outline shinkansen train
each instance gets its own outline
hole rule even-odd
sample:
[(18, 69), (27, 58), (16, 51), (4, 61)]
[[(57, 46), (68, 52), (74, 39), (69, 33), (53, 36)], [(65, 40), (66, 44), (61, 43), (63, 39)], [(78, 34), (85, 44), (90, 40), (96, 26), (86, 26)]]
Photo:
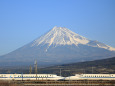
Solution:
[(40, 80), (60, 80), (64, 79), (64, 77), (58, 76), (54, 74), (0, 74), (0, 80), (37, 80), (35, 79)]
[(74, 76), (70, 76), (65, 78), (65, 80), (115, 80), (115, 74), (77, 74)]

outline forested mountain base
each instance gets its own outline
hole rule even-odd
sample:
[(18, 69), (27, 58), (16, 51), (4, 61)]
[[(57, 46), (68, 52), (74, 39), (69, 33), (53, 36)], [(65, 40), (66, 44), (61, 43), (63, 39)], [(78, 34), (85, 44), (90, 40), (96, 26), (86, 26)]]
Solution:
[[(64, 76), (68, 76), (72, 75), (71, 76), (76, 74), (80, 74), (85, 73), (90, 74), (94, 73), (92, 74), (115, 74), (115, 57), (107, 59), (93, 61), (81, 62), (77, 63), (67, 64), (55, 66), (43, 68), (39, 68), (39, 64), (38, 67), (38, 75), (39, 73), (42, 74), (55, 74)], [(29, 65), (28, 67), (26, 66), (21, 66), (19, 67), (0, 67), (0, 73), (30, 73)], [(31, 73), (35, 73), (34, 67), (33, 66), (32, 71)]]

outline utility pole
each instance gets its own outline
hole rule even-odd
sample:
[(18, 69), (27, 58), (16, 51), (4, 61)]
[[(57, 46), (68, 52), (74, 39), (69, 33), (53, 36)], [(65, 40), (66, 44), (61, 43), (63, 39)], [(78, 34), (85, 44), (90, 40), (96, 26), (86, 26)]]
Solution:
[(30, 64), (29, 73), (30, 75), (32, 72), (32, 66)]
[(61, 67), (60, 69), (60, 77), (61, 75)]
[(35, 69), (36, 79), (37, 81), (37, 60), (35, 60), (35, 64), (33, 65), (35, 65)]

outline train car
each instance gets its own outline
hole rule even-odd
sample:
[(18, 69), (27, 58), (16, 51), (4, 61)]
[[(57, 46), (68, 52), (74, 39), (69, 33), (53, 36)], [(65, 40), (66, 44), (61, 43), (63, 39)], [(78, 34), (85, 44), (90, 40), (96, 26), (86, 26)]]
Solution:
[(70, 76), (65, 78), (65, 80), (115, 80), (115, 74), (77, 74), (74, 76)]
[(58, 76), (55, 74), (0, 74), (0, 80), (60, 80), (64, 79), (64, 77)]

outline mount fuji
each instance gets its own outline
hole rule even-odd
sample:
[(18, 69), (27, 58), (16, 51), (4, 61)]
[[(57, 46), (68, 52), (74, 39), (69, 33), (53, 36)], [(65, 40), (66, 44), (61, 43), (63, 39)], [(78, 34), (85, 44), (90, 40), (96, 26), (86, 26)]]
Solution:
[(46, 66), (51, 65), (55, 65), (71, 63), (76, 62), (88, 61), (102, 59), (109, 58), (113, 56), (115, 56), (115, 48), (113, 48), (105, 44), (101, 43), (97, 41), (90, 40), (73, 32), (68, 29), (64, 27), (54, 27), (54, 28), (49, 31), (49, 32), (44, 35), (43, 35), (30, 43), (12, 52), (2, 56), (0, 56), (0, 64), (6, 64), (10, 65), (17, 64), (30, 64), (34, 62), (36, 60), (38, 61), (38, 65), (42, 65)]

